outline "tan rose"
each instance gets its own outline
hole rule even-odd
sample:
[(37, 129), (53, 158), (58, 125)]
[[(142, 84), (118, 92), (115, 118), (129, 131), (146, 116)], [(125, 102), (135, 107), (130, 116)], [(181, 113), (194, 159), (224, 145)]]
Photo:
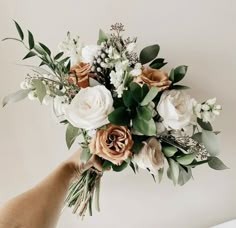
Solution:
[(89, 86), (89, 78), (91, 75), (90, 71), (91, 67), (90, 64), (81, 62), (71, 67), (69, 74), (67, 78), (68, 81), (78, 86), (78, 87), (85, 88)]
[(168, 88), (171, 84), (171, 82), (168, 77), (168, 74), (165, 72), (161, 70), (157, 69), (153, 69), (149, 67), (143, 67), (142, 70), (142, 74), (134, 78), (134, 82), (135, 82), (139, 84), (146, 84), (149, 86), (153, 86), (157, 87), (162, 90), (164, 90)]
[(98, 129), (89, 146), (91, 154), (96, 154), (101, 157), (112, 162), (113, 163), (117, 165), (119, 165), (125, 160), (131, 156), (131, 148), (133, 144), (132, 137), (129, 129), (125, 126), (119, 126), (111, 124), (108, 124), (105, 129)]

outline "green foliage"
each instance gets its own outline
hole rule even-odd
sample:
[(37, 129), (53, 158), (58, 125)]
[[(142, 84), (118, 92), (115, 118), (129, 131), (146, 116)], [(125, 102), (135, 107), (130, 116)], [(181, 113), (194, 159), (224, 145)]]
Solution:
[(176, 158), (176, 160), (179, 164), (184, 165), (188, 165), (192, 163), (196, 156), (196, 155), (195, 153), (191, 153), (191, 154), (184, 155)]
[(158, 177), (159, 183), (160, 183), (163, 177), (164, 173), (164, 168), (162, 168), (158, 170)]
[(179, 168), (179, 164), (177, 162), (170, 158), (167, 159), (169, 166), (167, 172), (167, 174), (168, 178), (172, 180), (175, 186), (178, 182), (179, 174), (180, 171)]
[(202, 119), (198, 118), (197, 117), (197, 122), (201, 128), (208, 131), (212, 131), (213, 129), (210, 123), (208, 122), (204, 122)]
[(110, 169), (112, 167), (113, 163), (107, 160), (106, 160), (102, 163), (102, 167), (103, 171)]
[(108, 118), (111, 123), (118, 125), (129, 125), (130, 123), (130, 114), (125, 107), (120, 107), (116, 109), (113, 112), (108, 115)]
[(137, 131), (147, 136), (152, 136), (156, 135), (156, 127), (155, 123), (153, 119), (151, 119), (148, 121), (144, 119), (139, 117), (140, 116), (136, 116), (133, 120), (133, 128)]
[(123, 161), (121, 165), (117, 165), (113, 164), (112, 167), (113, 171), (117, 172), (121, 172), (122, 171), (126, 168), (127, 168), (127, 167), (129, 163), (128, 163), (124, 161), (124, 163)]
[(20, 101), (21, 100), (22, 100), (27, 97), (27, 96), (30, 91), (31, 90), (26, 89), (28, 90), (20, 90), (9, 95), (3, 98), (2, 105), (4, 107), (8, 104), (9, 104)]
[(76, 138), (80, 133), (79, 129), (75, 127), (71, 124), (69, 123), (66, 130), (66, 142), (68, 149), (70, 149)]
[(132, 152), (136, 154), (139, 153), (139, 152), (143, 146), (143, 142), (147, 140), (148, 137), (147, 136), (133, 135), (132, 136), (133, 141)]
[(34, 44), (35, 44), (33, 35), (32, 34), (29, 30), (28, 32), (28, 38), (29, 48), (30, 50), (34, 48)]
[(211, 156), (213, 157), (209, 157), (208, 159), (208, 163), (209, 167), (211, 167), (213, 169), (218, 170), (222, 170), (229, 169), (219, 158), (215, 157)]
[(134, 82), (131, 82), (129, 86), (131, 93), (133, 97), (138, 103), (141, 102), (142, 98), (142, 87), (138, 84)]
[(35, 52), (31, 51), (22, 59), (24, 60), (28, 58), (29, 58), (33, 57), (37, 55)]
[(174, 85), (170, 87), (170, 89), (181, 90), (185, 90), (190, 89), (190, 87), (182, 85)]
[(187, 70), (188, 67), (184, 65), (183, 65), (176, 67), (177, 68), (171, 70), (169, 77), (170, 80), (174, 83), (176, 83), (182, 80), (186, 74)]
[(159, 90), (157, 87), (151, 87), (150, 89), (142, 101), (140, 105), (144, 106), (149, 104), (157, 95)]
[(144, 119), (145, 120), (150, 121), (152, 117), (152, 111), (146, 106), (139, 106), (141, 107), (137, 107), (137, 114), (140, 119)]
[(192, 136), (192, 139), (198, 142), (198, 143), (202, 143), (202, 133), (200, 132), (196, 133)]
[(166, 65), (168, 63), (163, 61), (165, 60), (162, 58), (158, 58), (156, 59), (155, 60), (151, 62), (149, 66), (154, 69), (159, 69)]
[(212, 131), (202, 130), (202, 140), (203, 144), (208, 152), (211, 156), (215, 156), (219, 154), (220, 150), (219, 152), (219, 143), (216, 135)]
[(99, 32), (99, 38), (97, 42), (98, 45), (101, 45), (101, 43), (107, 41), (108, 39), (107, 35), (106, 34), (103, 30), (100, 29)]
[(124, 105), (128, 108), (135, 108), (138, 104), (138, 103), (135, 99), (131, 91), (127, 90), (126, 89), (123, 93), (123, 101)]
[(181, 187), (182, 186), (190, 180), (192, 176), (191, 168), (189, 168), (188, 166), (187, 171), (181, 166), (179, 166), (179, 172), (178, 183)]
[(40, 102), (42, 103), (43, 100), (46, 94), (46, 88), (43, 82), (39, 79), (33, 79), (32, 81), (32, 85), (35, 87), (37, 96)]
[(22, 41), (23, 39), (24, 41), (24, 34), (19, 24), (14, 20), (15, 25), (19, 35)]
[(39, 42), (39, 44), (44, 51), (50, 56), (51, 55), (51, 51), (50, 50), (47, 46), (42, 43)]
[(156, 58), (158, 54), (160, 49), (159, 45), (155, 44), (157, 45), (153, 45), (145, 47), (140, 53), (140, 61), (142, 65), (148, 63)]
[(179, 150), (175, 147), (170, 145), (164, 145), (166, 144), (162, 145), (162, 151), (166, 157), (170, 157), (174, 156), (174, 154)]
[(59, 59), (63, 56), (64, 52), (59, 52), (54, 58), (54, 60), (58, 60)]
[(90, 158), (92, 156), (88, 147), (85, 147), (84, 149), (83, 147), (80, 155), (80, 158), (82, 162), (87, 162)]

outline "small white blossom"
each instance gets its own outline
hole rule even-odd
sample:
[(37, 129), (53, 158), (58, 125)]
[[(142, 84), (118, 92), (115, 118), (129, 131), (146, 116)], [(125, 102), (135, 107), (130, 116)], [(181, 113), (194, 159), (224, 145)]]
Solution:
[(30, 100), (36, 100), (37, 99), (37, 95), (35, 91), (30, 91), (28, 94), (29, 101)]
[(142, 73), (142, 68), (141, 70), (142, 66), (141, 63), (136, 63), (134, 69), (130, 71), (130, 75), (134, 77), (137, 76), (141, 75)]
[(133, 43), (129, 43), (126, 48), (126, 50), (130, 53), (134, 51), (137, 45), (135, 44), (137, 43), (131, 42)]
[[(94, 58), (97, 54), (100, 49), (101, 48), (97, 45), (87, 45), (89, 46), (84, 46), (86, 47), (82, 48), (82, 61), (86, 63), (92, 64), (92, 63), (94, 59)], [(99, 64), (98, 60), (97, 61)]]

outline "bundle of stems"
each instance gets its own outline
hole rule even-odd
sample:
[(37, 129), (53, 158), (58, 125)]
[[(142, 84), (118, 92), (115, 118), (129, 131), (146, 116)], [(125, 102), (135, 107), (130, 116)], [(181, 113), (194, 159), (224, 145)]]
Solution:
[(82, 174), (81, 177), (73, 182), (72, 183), (69, 188), (68, 193), (65, 200), (65, 206), (72, 207), (73, 209), (73, 214), (78, 213), (79, 216), (83, 218), (85, 215), (88, 208), (90, 216), (92, 216), (92, 208), (93, 200), (94, 198), (95, 208), (98, 211), (100, 211), (99, 197), (100, 191), (100, 183), (102, 175), (102, 173), (95, 170), (91, 168)]

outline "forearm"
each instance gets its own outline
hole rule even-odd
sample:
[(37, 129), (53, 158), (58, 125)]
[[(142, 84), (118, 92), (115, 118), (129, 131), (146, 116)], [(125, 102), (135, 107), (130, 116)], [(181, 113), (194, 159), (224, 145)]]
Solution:
[(5, 204), (2, 209), (0, 207), (0, 228), (51, 228), (55, 226), (58, 218), (60, 214), (63, 202), (67, 191), (71, 181), (75, 174), (75, 168), (71, 162), (65, 162), (60, 165), (48, 176), (41, 182), (36, 186), (30, 190), (14, 198)]

